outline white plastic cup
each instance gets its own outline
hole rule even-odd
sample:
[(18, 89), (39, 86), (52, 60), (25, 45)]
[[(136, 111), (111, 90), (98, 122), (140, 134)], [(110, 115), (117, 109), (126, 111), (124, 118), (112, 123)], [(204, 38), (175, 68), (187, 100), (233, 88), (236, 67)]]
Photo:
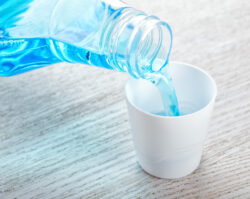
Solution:
[(212, 77), (204, 71), (194, 66), (187, 64), (174, 62), (170, 64), (169, 68), (171, 73), (179, 104), (181, 116), (162, 116), (151, 113), (162, 113), (163, 107), (159, 91), (153, 84), (146, 80), (130, 78), (127, 82), (125, 89), (126, 90), (127, 104), (134, 144), (138, 160), (141, 166), (147, 173), (160, 178), (166, 178), (170, 179), (183, 177), (193, 172), (199, 165), (201, 159), (203, 144), (206, 137), (208, 126), (217, 92), (216, 84)]

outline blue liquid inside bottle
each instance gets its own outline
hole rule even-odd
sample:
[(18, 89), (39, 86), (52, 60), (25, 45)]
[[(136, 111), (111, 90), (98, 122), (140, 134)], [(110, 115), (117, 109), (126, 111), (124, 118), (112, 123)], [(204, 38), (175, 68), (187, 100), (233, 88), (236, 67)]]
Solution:
[(68, 44), (64, 42), (58, 41), (52, 39), (32, 38), (33, 39), (0, 40), (0, 76), (10, 76), (19, 74), (33, 69), (38, 68), (63, 61), (73, 63), (78, 63), (89, 64), (102, 67), (109, 69), (113, 69), (107, 62), (104, 55), (97, 54), (85, 49)]
[(171, 48), (172, 38), (170, 27), (165, 23), (153, 16), (148, 16), (144, 13), (128, 7), (119, 1), (113, 0), (73, 0), (69, 1), (65, 0), (30, 0), (26, 1), (12, 0), (5, 0), (0, 6), (0, 76), (7, 76), (16, 75), (34, 69), (60, 62), (79, 63), (93, 65), (109, 69), (114, 69), (122, 72), (126, 72), (136, 78), (152, 79), (157, 74), (158, 80), (156, 85), (161, 91), (165, 109), (166, 115), (178, 115), (178, 104), (173, 87), (169, 78), (159, 78), (159, 76), (168, 77), (160, 71), (167, 65)]

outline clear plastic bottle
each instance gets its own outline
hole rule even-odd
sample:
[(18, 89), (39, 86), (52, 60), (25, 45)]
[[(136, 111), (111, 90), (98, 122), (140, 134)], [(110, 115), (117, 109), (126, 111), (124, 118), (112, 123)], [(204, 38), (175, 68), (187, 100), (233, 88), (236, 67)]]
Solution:
[(47, 65), (64, 61), (72, 63), (81, 63), (98, 66), (119, 71), (126, 72), (135, 77), (145, 78), (147, 74), (161, 70), (167, 65), (172, 43), (172, 35), (171, 30), (168, 24), (161, 21), (155, 16), (149, 16), (142, 12), (130, 7), (118, 0), (25, 0), (7, 0), (0, 3), (0, 76), (8, 76), (17, 74)]

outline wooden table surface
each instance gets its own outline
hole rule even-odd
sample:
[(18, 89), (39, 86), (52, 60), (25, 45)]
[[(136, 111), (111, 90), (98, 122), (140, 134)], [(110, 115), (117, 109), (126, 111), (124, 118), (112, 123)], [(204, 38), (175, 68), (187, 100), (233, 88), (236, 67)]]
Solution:
[(173, 53), (170, 60), (177, 60), (197, 65), (206, 70), (215, 78), (218, 86), (218, 95), (212, 120), (210, 124), (208, 135), (201, 164), (195, 172), (188, 176), (177, 180), (170, 180), (158, 179), (147, 174), (141, 169), (137, 162), (131, 137), (124, 95), (124, 85), (128, 75), (90, 66), (63, 63), (47, 67), (17, 76), (0, 79), (0, 199), (20, 199), (32, 198), (36, 199), (69, 198), (101, 198), (105, 199), (150, 198), (201, 198), (222, 199), (235, 198), (250, 199), (250, 2), (246, 0), (189, 0), (130, 0), (131, 5), (155, 15), (168, 22), (172, 26), (174, 35)]

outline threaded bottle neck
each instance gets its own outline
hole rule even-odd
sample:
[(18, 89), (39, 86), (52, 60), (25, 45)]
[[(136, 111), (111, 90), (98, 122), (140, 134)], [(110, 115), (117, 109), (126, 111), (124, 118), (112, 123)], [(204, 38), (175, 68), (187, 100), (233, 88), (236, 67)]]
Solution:
[(147, 74), (159, 71), (167, 65), (172, 45), (172, 33), (169, 25), (161, 21), (156, 16), (148, 16), (144, 13), (135, 9), (126, 7), (118, 10), (107, 20), (105, 29), (102, 34), (101, 45), (102, 50), (107, 56), (108, 61), (111, 66), (120, 71), (127, 72), (134, 77), (139, 78), (147, 78)]

